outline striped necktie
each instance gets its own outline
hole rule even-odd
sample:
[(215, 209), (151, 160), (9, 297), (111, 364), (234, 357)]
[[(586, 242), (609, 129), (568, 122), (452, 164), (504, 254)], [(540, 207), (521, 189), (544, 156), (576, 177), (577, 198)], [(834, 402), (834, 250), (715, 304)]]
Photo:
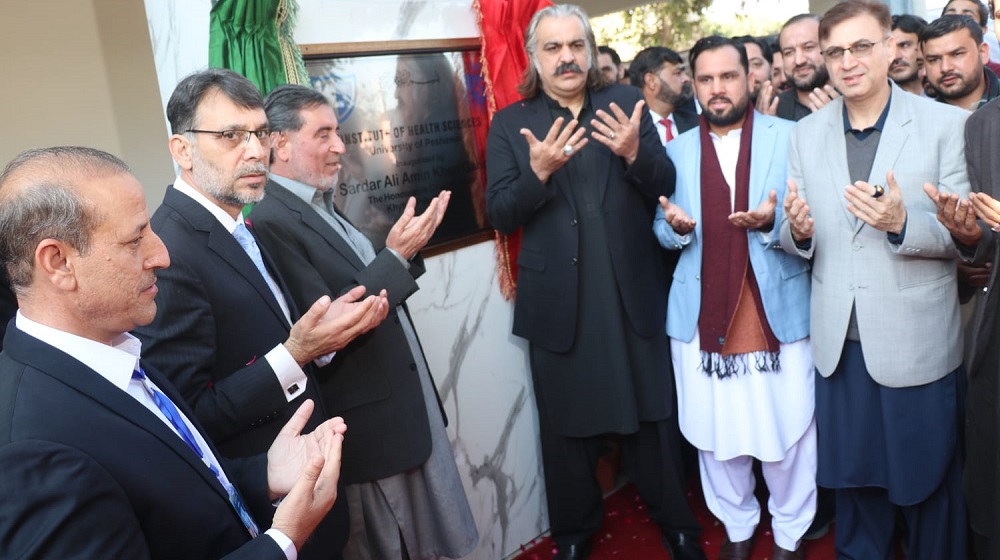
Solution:
[(213, 464), (206, 456), (179, 411), (171, 400), (150, 382), (140, 366), (137, 370), (133, 371), (132, 378), (140, 382), (148, 394), (181, 438), (214, 474), (229, 496), (229, 500), (252, 537), (256, 537), (259, 533), (258, 528), (239, 493), (236, 489), (221, 472), (219, 467)]

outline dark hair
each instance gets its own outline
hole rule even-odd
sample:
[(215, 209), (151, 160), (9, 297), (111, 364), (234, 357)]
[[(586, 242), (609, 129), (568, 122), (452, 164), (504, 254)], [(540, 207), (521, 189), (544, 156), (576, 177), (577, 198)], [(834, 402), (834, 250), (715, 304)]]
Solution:
[(828, 38), (833, 27), (838, 25), (849, 19), (866, 15), (874, 18), (885, 31), (890, 31), (892, 23), (891, 14), (887, 5), (875, 0), (848, 0), (836, 4), (820, 18), (819, 37), (821, 41)]
[(928, 24), (926, 20), (918, 16), (910, 14), (904, 14), (900, 15), (893, 15), (891, 19), (892, 23), (891, 30), (899, 30), (905, 33), (919, 35)]
[(601, 45), (597, 47), (599, 54), (606, 54), (610, 56), (615, 66), (621, 66), (622, 61), (618, 53), (614, 49), (609, 46), (605, 45)]
[[(92, 234), (103, 217), (80, 193), (74, 183), (81, 179), (98, 179), (130, 172), (128, 165), (116, 156), (93, 148), (72, 146), (26, 150), (14, 158), (0, 174), (0, 253), (13, 290), (20, 294), (31, 285), (34, 262), (34, 251), (42, 240), (48, 238), (60, 240), (70, 245), (85, 255), (90, 249)], [(17, 180), (25, 185), (10, 193), (11, 182)]]
[(197, 108), (206, 95), (219, 90), (232, 102), (243, 109), (263, 109), (263, 100), (257, 87), (245, 77), (230, 70), (213, 68), (194, 73), (184, 78), (176, 87), (167, 104), (167, 116), (173, 134), (181, 134), (185, 131), (195, 127), (194, 119)]
[(737, 40), (717, 35), (700, 38), (689, 51), (688, 56), (690, 62), (692, 75), (696, 75), (696, 63), (698, 58), (703, 52), (715, 50), (729, 46), (733, 48), (738, 52), (742, 66), (747, 74), (749, 71), (749, 65), (746, 51), (742, 43)]
[(329, 104), (329, 100), (319, 91), (300, 85), (282, 85), (271, 91), (264, 100), (264, 109), (267, 115), (268, 125), (272, 132), (293, 131), (298, 131), (304, 124), (301, 114), (302, 110)]
[(929, 24), (923, 29), (919, 35), (919, 42), (921, 47), (929, 40), (940, 38), (951, 33), (966, 29), (975, 41), (977, 46), (983, 43), (983, 34), (981, 26), (977, 23), (968, 15), (949, 14), (940, 17)]
[(761, 51), (763, 57), (769, 65), (773, 63), (773, 52), (769, 44), (764, 39), (748, 35), (733, 37), (734, 40), (745, 46), (746, 44), (751, 43), (756, 44)]
[[(977, 4), (977, 8), (979, 20), (979, 25), (986, 28), (990, 12), (986, 5), (979, 0), (968, 0)], [(952, 3), (957, 0), (949, 0), (942, 10), (942, 16), (946, 15), (945, 12)], [(950, 15), (959, 15), (957, 14), (947, 14)]]
[(676, 52), (666, 47), (655, 46), (646, 48), (637, 53), (629, 67), (629, 78), (632, 85), (641, 89), (644, 83), (644, 76), (648, 73), (656, 73), (665, 63), (676, 64), (683, 64), (683, 58)]
[(818, 22), (820, 21), (820, 17), (810, 13), (803, 13), (792, 17), (783, 24), (777, 38), (777, 48), (776, 50), (780, 52), (782, 48), (780, 41), (781, 34), (789, 27), (802, 21), (811, 20)]
[(590, 66), (587, 78), (586, 87), (594, 89), (602, 89), (609, 84), (597, 66), (597, 50), (593, 30), (586, 12), (578, 6), (570, 4), (556, 4), (544, 8), (535, 13), (530, 21), (525, 34), (525, 49), (528, 56), (528, 64), (518, 88), (518, 93), (526, 98), (535, 97), (541, 90), (541, 78), (539, 73), (537, 51), (537, 28), (541, 20), (547, 17), (563, 18), (570, 17), (575, 17), (581, 22), (584, 32)]

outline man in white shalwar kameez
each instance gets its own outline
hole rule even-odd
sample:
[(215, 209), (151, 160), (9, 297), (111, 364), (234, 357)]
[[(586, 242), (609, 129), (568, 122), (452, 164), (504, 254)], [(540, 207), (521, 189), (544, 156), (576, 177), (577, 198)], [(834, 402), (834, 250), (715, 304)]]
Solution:
[(708, 509), (726, 526), (727, 538), (720, 553), (720, 559), (749, 559), (761, 509), (754, 495), (753, 459), (759, 459), (769, 492), (775, 547), (772, 559), (801, 558), (801, 541), (816, 512), (816, 433), (814, 421), (813, 365), (809, 347), (809, 276), (807, 262), (791, 258), (778, 247), (773, 225), (781, 220), (778, 199), (784, 196), (788, 139), (793, 123), (755, 112), (749, 101), (748, 58), (741, 44), (717, 36), (698, 40), (690, 54), (695, 90), (703, 110), (699, 127), (677, 137), (666, 149), (677, 169), (677, 186), (672, 200), (662, 198), (653, 229), (663, 248), (681, 251), (669, 298), (667, 324), (677, 385), (679, 423), (684, 436), (698, 449), (702, 484)]

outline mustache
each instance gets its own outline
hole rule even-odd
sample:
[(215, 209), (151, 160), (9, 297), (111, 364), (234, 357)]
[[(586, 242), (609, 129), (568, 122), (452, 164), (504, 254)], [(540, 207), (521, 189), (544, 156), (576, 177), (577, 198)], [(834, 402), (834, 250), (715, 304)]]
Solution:
[(262, 162), (252, 162), (241, 166), (237, 169), (236, 174), (239, 178), (247, 175), (264, 174), (268, 174), (268, 166)]
[(732, 105), (736, 104), (729, 98), (725, 96), (716, 96), (712, 97), (707, 101), (706, 105), (710, 105), (716, 101), (723, 101), (728, 103)]
[(907, 61), (902, 59), (897, 59), (891, 62), (890, 68), (903, 67), (909, 67), (913, 66)]
[(956, 72), (951, 71), (942, 74), (936, 81), (938, 85), (942, 84), (944, 80), (951, 77), (955, 77), (960, 80), (964, 80), (962, 76)]
[(567, 72), (582, 73), (583, 72), (579, 65), (574, 62), (569, 62), (560, 64), (555, 70), (554, 75), (559, 75)]

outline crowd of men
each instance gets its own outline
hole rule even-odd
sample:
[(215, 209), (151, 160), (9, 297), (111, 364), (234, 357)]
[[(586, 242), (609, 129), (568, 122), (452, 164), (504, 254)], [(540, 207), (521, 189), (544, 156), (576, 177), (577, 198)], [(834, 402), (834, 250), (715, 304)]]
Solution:
[[(1000, 559), (997, 487), (999, 349), (991, 339), (999, 314), (992, 293), (1000, 214), (990, 171), (1000, 119), (997, 80), (983, 35), (994, 10), (974, 0), (952, 0), (931, 23), (913, 15), (892, 16), (884, 3), (849, 0), (820, 15), (803, 13), (788, 20), (775, 38), (704, 36), (684, 55), (662, 45), (643, 49), (626, 66), (614, 50), (596, 44), (587, 16), (576, 6), (560, 5), (536, 12), (525, 34), (529, 62), (518, 103), (498, 112), (491, 123), (487, 155), (487, 211), (494, 228), (523, 231), (513, 332), (529, 341), (552, 535), (561, 559), (588, 558), (602, 505), (594, 477), (600, 441), (615, 433), (627, 472), (662, 532), (664, 546), (674, 559), (705, 558), (683, 491), (685, 482), (680, 435), (697, 450), (698, 473), (707, 506), (727, 531), (719, 559), (749, 559), (762, 515), (755, 486), (766, 484), (774, 545), (771, 559), (804, 558), (806, 537), (820, 536), (834, 519), (837, 558), (892, 558), (900, 545), (908, 558)], [(972, 321), (963, 322), (960, 304), (976, 298)]]
[[(672, 560), (704, 559), (700, 527), (687, 502), (683, 440), (694, 447), (706, 505), (727, 530), (721, 560), (749, 559), (759, 530), (758, 477), (766, 484), (776, 560), (804, 558), (806, 537), (835, 519), (837, 558), (892, 559), (898, 544), (914, 559), (1000, 559), (998, 322), (992, 263), (1000, 257), (1000, 173), (1000, 87), (983, 35), (994, 5), (953, 0), (932, 23), (867, 0), (846, 0), (822, 15), (796, 15), (782, 27), (775, 44), (756, 37), (703, 37), (684, 56), (666, 47), (647, 47), (625, 69), (614, 50), (597, 46), (586, 13), (570, 4), (537, 11), (524, 34), (529, 62), (517, 102), (495, 114), (488, 136), (486, 210), (494, 228), (523, 232), (512, 333), (528, 340), (551, 533), (561, 560), (586, 559), (603, 516), (596, 461), (611, 435)], [(139, 183), (118, 157), (84, 146), (31, 149), (19, 155), (0, 173), (0, 253), (15, 302), (0, 359), (0, 556), (23, 558), (131, 558), (390, 559), (459, 558), (476, 548), (478, 534), (445, 432), (445, 416), (406, 304), (425, 268), (419, 253), (440, 225), (452, 195), (445, 189), (418, 215), (412, 198), (382, 244), (373, 244), (333, 203), (344, 147), (335, 110), (325, 95), (303, 86), (280, 86), (265, 96), (234, 71), (212, 69), (180, 81), (168, 102), (169, 151), (180, 172), (151, 218)], [(975, 306), (963, 326), (961, 302)]]

